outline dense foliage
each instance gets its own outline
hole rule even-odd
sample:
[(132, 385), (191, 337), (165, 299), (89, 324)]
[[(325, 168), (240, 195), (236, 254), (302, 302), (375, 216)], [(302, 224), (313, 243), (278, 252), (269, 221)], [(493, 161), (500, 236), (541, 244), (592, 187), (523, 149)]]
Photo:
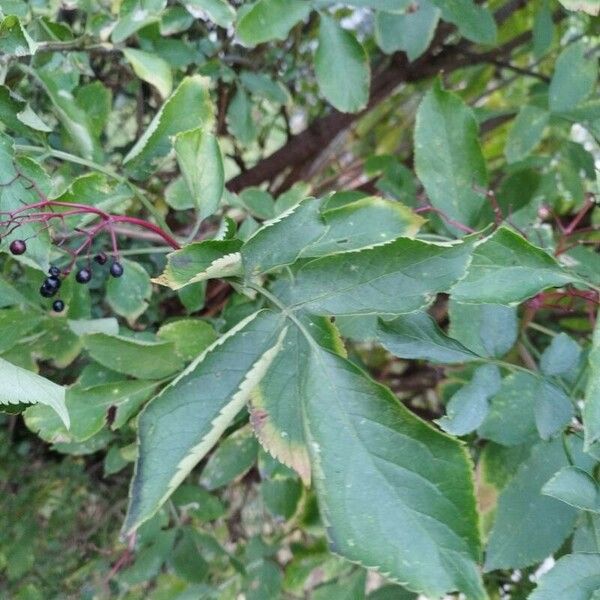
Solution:
[(103, 1), (0, 0), (0, 532), (0, 595), (5, 598), (263, 599), (282, 598), (405, 600), (418, 598), (598, 600), (600, 593), (600, 328), (595, 325), (600, 292), (600, 216), (596, 165), (600, 159), (600, 102), (598, 95), (599, 1), (358, 0), (141, 0)]

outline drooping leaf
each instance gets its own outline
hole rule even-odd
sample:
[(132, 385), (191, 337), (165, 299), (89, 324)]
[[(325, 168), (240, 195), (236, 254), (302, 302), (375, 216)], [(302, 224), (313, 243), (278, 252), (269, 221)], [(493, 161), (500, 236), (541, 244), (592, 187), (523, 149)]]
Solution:
[(100, 333), (83, 336), (83, 343), (92, 358), (106, 367), (115, 371), (143, 379), (160, 379), (173, 374), (183, 367), (183, 362), (175, 350), (175, 345), (170, 342), (156, 342), (141, 340), (120, 336), (114, 336)]
[(205, 14), (215, 23), (222, 27), (229, 27), (235, 19), (236, 14), (234, 9), (227, 0), (183, 0), (183, 2), (189, 12), (198, 18), (203, 18)]
[(556, 62), (554, 75), (550, 84), (549, 95), (549, 107), (552, 112), (568, 111), (576, 107), (589, 97), (596, 86), (598, 75), (598, 65), (596, 59), (586, 56), (588, 48), (585, 42), (581, 41), (569, 45), (562, 51)]
[(111, 36), (113, 43), (119, 43), (149, 24), (159, 21), (162, 12), (166, 6), (168, 0), (124, 0), (120, 5), (119, 18), (112, 32)]
[(107, 423), (111, 429), (117, 429), (123, 426), (137, 411), (157, 387), (156, 382), (140, 381), (120, 381), (118, 382), (101, 384), (89, 388), (73, 387), (67, 390), (66, 399), (66, 407), (71, 419), (71, 428), (67, 431), (58, 419), (44, 406), (35, 406), (28, 409), (25, 414), (25, 420), (28, 427), (36, 432), (45, 441), (53, 443), (64, 441), (84, 442), (99, 432)]
[(284, 297), (287, 304), (321, 315), (384, 314), (394, 315), (412, 312), (426, 306), (437, 292), (447, 290), (452, 283), (462, 276), (471, 251), (471, 245), (467, 243), (452, 245), (439, 245), (403, 238), (389, 244), (365, 250), (316, 259), (300, 268)]
[(389, 243), (399, 237), (411, 238), (415, 236), (425, 221), (421, 217), (399, 202), (387, 200), (374, 196), (369, 196), (340, 206), (331, 207), (326, 203), (321, 214), (327, 228), (323, 236), (311, 244), (307, 244), (302, 253), (302, 257), (316, 257), (368, 248)]
[(540, 367), (543, 373), (550, 376), (564, 375), (567, 374), (578, 365), (582, 354), (582, 350), (578, 343), (567, 334), (563, 332), (552, 338), (551, 343), (542, 354), (540, 358)]
[(450, 321), (449, 334), (473, 352), (481, 356), (501, 358), (513, 347), (517, 339), (519, 330), (518, 323), (517, 308), (494, 304), (462, 304), (451, 299), (449, 305), (449, 313)]
[(459, 29), (462, 35), (471, 40), (477, 43), (486, 44), (495, 44), (497, 33), (497, 28), (492, 14), (487, 7), (478, 6), (473, 0), (431, 0), (442, 10), (442, 18), (447, 21), (454, 23)]
[(59, 416), (66, 428), (70, 427), (70, 419), (65, 403), (65, 388), (54, 383), (47, 379), (0, 358), (0, 380), (2, 384), (0, 392), (0, 404), (12, 405), (21, 404), (43, 404), (52, 408)]
[[(365, 50), (352, 32), (344, 29), (331, 17), (322, 14), (320, 18), (319, 43), (315, 56), (315, 70), (320, 92), (337, 110), (344, 112), (357, 112), (366, 106), (369, 96), (370, 71), (368, 58)], [(344, 77), (344, 84), (340, 85), (340, 72)]]
[(202, 471), (200, 482), (204, 487), (210, 491), (220, 488), (247, 472), (256, 461), (259, 446), (255, 436), (249, 428), (239, 430), (224, 440), (210, 458)]
[(600, 324), (597, 323), (594, 332), (592, 342), (592, 346), (588, 356), (588, 366), (589, 372), (587, 385), (585, 395), (585, 402), (583, 410), (583, 419), (586, 450), (588, 449), (596, 442), (600, 439)]
[(228, 106), (227, 113), (227, 121), (229, 132), (239, 140), (242, 144), (249, 145), (254, 141), (258, 133), (257, 126), (254, 120), (252, 112), (252, 103), (248, 95), (243, 87), (239, 86)]
[(520, 110), (509, 133), (505, 150), (505, 154), (506, 158), (509, 163), (517, 162), (526, 158), (535, 148), (540, 141), (542, 137), (550, 116), (548, 111), (532, 105), (524, 105)]
[(529, 458), (521, 466), (500, 496), (496, 517), (489, 539), (485, 564), (485, 570), (524, 567), (544, 559), (558, 549), (574, 526), (576, 515), (575, 509), (562, 502), (542, 494), (542, 488), (549, 478), (568, 463), (561, 441), (556, 439), (552, 442), (540, 443), (534, 447)]
[(597, 483), (591, 475), (582, 469), (570, 465), (561, 469), (550, 479), (544, 485), (542, 489), (542, 493), (580, 509), (595, 512), (600, 512), (600, 488)]
[(188, 189), (192, 196), (193, 203), (198, 210), (201, 217), (206, 218), (217, 210), (224, 190), (224, 174), (221, 153), (217, 138), (200, 127), (193, 130), (182, 132), (175, 137), (174, 146), (176, 152), (177, 160)]
[(110, 277), (106, 289), (106, 297), (109, 304), (113, 311), (117, 314), (127, 318), (128, 322), (134, 322), (139, 316), (145, 312), (148, 307), (148, 302), (152, 292), (152, 288), (149, 275), (145, 268), (135, 261), (131, 261), (126, 259), (121, 259), (121, 263), (124, 269), (123, 275), (119, 278)]
[(416, 312), (404, 315), (390, 321), (379, 321), (377, 333), (377, 339), (385, 348), (397, 357), (413, 359), (424, 359), (432, 362), (449, 364), (466, 362), (474, 360), (477, 356), (460, 343), (445, 334), (437, 325), (434, 319), (425, 312)]
[(281, 318), (264, 310), (245, 319), (219, 339), (191, 364), (187, 369), (148, 404), (139, 419), (139, 450), (135, 473), (131, 489), (130, 505), (123, 529), (125, 533), (131, 532), (155, 513), (200, 460), (213, 446), (233, 418), (243, 407), (252, 389), (260, 380), (280, 348), (285, 333)]
[(237, 275), (241, 273), (241, 257), (239, 251), (241, 244), (240, 240), (207, 240), (186, 245), (183, 249), (170, 253), (167, 258), (168, 262), (162, 275), (152, 280), (156, 283), (178, 290), (193, 283), (204, 281), (211, 278)]
[(173, 321), (162, 326), (157, 333), (157, 336), (162, 339), (173, 342), (175, 346), (175, 351), (185, 360), (191, 360), (197, 356), (216, 340), (217, 336), (213, 326), (206, 321), (199, 319), (190, 319), (192, 318)]
[(538, 586), (529, 597), (528, 600), (554, 600), (558, 598), (569, 598), (569, 600), (597, 600), (598, 596), (597, 592), (600, 588), (600, 554), (590, 554), (578, 553), (565, 555), (559, 559), (551, 570), (541, 576)]
[[(310, 349), (308, 341), (297, 327), (290, 327), (280, 351), (273, 361), (262, 380), (253, 390), (250, 401), (250, 421), (255, 433), (263, 447), (269, 454), (298, 473), (306, 485), (310, 485), (311, 475), (310, 465), (302, 421), (302, 381)], [(328, 319), (302, 316), (302, 320), (314, 339), (323, 347), (344, 356), (345, 349), (337, 331)]]
[(405, 51), (409, 59), (413, 61), (426, 51), (432, 40), (440, 15), (440, 10), (429, 0), (420, 0), (416, 11), (408, 11), (403, 14), (397, 14), (380, 11), (376, 13), (376, 36), (379, 47), (385, 52), (390, 54), (399, 50)]
[(35, 54), (37, 47), (36, 43), (27, 32), (18, 16), (13, 15), (9, 15), (3, 17), (0, 21), (0, 54), (17, 57), (28, 56)]
[(479, 556), (478, 529), (469, 460), (458, 442), (436, 431), (413, 415), (385, 388), (375, 383), (349, 361), (314, 346), (311, 350), (304, 382), (303, 410), (305, 427), (320, 508), (333, 549), (349, 559), (379, 570), (409, 589), (435, 597), (457, 589), (474, 599), (483, 599), (485, 595), (475, 564)]
[(489, 399), (498, 393), (501, 387), (501, 378), (499, 370), (495, 365), (483, 365), (474, 372), (472, 380), (453, 395), (446, 406), (446, 416), (436, 420), (439, 426), (447, 433), (458, 436), (464, 435), (477, 429), (486, 418), (489, 408)]
[(311, 9), (310, 3), (303, 0), (257, 0), (247, 10), (240, 12), (237, 25), (237, 33), (243, 43), (248, 46), (254, 46), (264, 42), (276, 39), (282, 40), (286, 39), (291, 28), (297, 23), (307, 17)]
[[(472, 111), (458, 96), (443, 89), (439, 80), (428, 93), (420, 104), (416, 120), (414, 137), (415, 141), (415, 167), (417, 175), (423, 184), (431, 204), (450, 218), (466, 226), (475, 226), (485, 202), (485, 196), (475, 188), (485, 188), (487, 184), (487, 170), (478, 139), (478, 126)], [(459, 228), (447, 223), (444, 225), (454, 233), (461, 233)]]
[(31, 310), (24, 310), (19, 307), (0, 309), (0, 353), (4, 353), (11, 348), (30, 332), (38, 326), (42, 320), (39, 315), (31, 314)]
[(210, 127), (213, 117), (213, 110), (208, 90), (208, 81), (199, 75), (185, 78), (162, 106), (142, 136), (136, 143), (123, 160), (126, 167), (135, 178), (146, 178), (152, 171), (153, 160), (163, 156), (171, 150), (171, 137), (183, 131), (187, 131), (199, 127)]
[(295, 262), (306, 246), (321, 238), (325, 233), (325, 226), (320, 214), (320, 201), (309, 198), (292, 207), (272, 220), (268, 221), (247, 240), (241, 250), (242, 261), (246, 278), (250, 278), (259, 273), (265, 273), (275, 268)]
[(122, 51), (126, 59), (131, 65), (136, 75), (141, 79), (156, 87), (163, 99), (167, 97), (172, 93), (172, 75), (170, 66), (165, 60), (154, 54), (132, 48), (126, 48)]
[(473, 304), (483, 303), (498, 304), (517, 304), (543, 290), (550, 287), (556, 287), (577, 281), (576, 277), (563, 270), (554, 258), (541, 249), (535, 246), (513, 231), (505, 227), (500, 227), (490, 236), (475, 246), (472, 258), (465, 276), (451, 289), (451, 295), (456, 301)]

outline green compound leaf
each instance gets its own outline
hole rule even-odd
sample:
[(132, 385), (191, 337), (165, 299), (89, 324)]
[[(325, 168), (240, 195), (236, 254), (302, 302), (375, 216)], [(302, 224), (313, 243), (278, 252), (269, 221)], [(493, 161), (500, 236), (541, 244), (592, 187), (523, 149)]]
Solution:
[(281, 347), (285, 333), (281, 317), (263, 310), (248, 317), (216, 341), (179, 376), (146, 406), (139, 419), (139, 451), (131, 489), (129, 510), (123, 528), (124, 534), (133, 531), (154, 514), (217, 441), (236, 414), (242, 409), (252, 390), (260, 380)]
[(487, 7), (478, 6), (473, 0), (433, 0), (434, 4), (440, 8), (442, 12), (442, 18), (456, 25), (463, 36), (477, 43), (486, 44), (492, 44), (496, 43), (497, 29), (493, 15)]
[(238, 13), (237, 33), (242, 42), (248, 46), (254, 46), (275, 39), (283, 40), (287, 38), (289, 32), (294, 25), (307, 17), (311, 10), (311, 4), (303, 0), (259, 0), (246, 9)]
[(52, 408), (58, 415), (67, 429), (70, 425), (70, 418), (65, 403), (65, 388), (54, 383), (47, 379), (0, 358), (0, 381), (2, 381), (2, 388), (0, 392), (0, 404), (5, 405), (30, 404), (43, 404)]
[[(335, 108), (342, 112), (357, 112), (366, 106), (369, 96), (370, 72), (368, 57), (365, 50), (353, 33), (343, 28), (332, 18), (322, 14), (319, 31), (319, 44), (315, 56), (315, 70), (320, 92)], [(343, 72), (344, 83), (340, 86), (340, 76)]]
[(0, 54), (7, 56), (20, 57), (34, 55), (37, 49), (37, 44), (29, 35), (18, 17), (13, 15), (8, 15), (0, 20)]
[[(467, 226), (476, 226), (485, 198), (476, 188), (486, 188), (488, 180), (486, 167), (478, 137), (478, 127), (473, 112), (458, 96), (443, 89), (439, 80), (427, 94), (419, 106), (415, 127), (415, 167), (417, 175), (423, 184), (432, 205), (450, 218)], [(461, 233), (460, 229), (450, 224), (445, 224), (448, 229), (457, 234)]]
[(450, 290), (454, 300), (466, 303), (517, 304), (550, 287), (555, 287), (578, 281), (576, 277), (563, 270), (553, 257), (535, 246), (513, 231), (505, 227), (500, 227), (492, 235), (475, 245), (472, 259), (465, 276)]
[(349, 361), (317, 347), (312, 347), (305, 376), (303, 406), (305, 429), (321, 513), (334, 551), (369, 568), (374, 568), (407, 588), (436, 598), (450, 591), (462, 591), (470, 598), (481, 600), (486, 597), (476, 565), (480, 553), (478, 527), (470, 462), (465, 451), (457, 441), (438, 432), (405, 409), (389, 390), (375, 383)]
[(313, 260), (298, 270), (294, 281), (286, 291), (284, 300), (288, 304), (321, 315), (348, 315), (385, 314), (394, 315), (412, 312), (426, 306), (437, 292), (445, 291), (463, 275), (471, 250), (471, 243), (439, 245), (403, 238), (385, 245), (360, 251), (346, 253)]

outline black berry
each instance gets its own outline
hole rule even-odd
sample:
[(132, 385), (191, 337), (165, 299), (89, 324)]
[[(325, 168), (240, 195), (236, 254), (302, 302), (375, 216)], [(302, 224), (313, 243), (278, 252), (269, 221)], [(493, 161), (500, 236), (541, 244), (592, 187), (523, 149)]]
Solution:
[(58, 267), (54, 266), (51, 266), (49, 269), (48, 274), (52, 277), (57, 278), (61, 275), (61, 271)]
[(65, 305), (63, 301), (59, 299), (54, 301), (53, 305), (53, 309), (54, 311), (59, 313), (63, 311), (65, 307)]
[(56, 294), (58, 290), (57, 288), (53, 288), (46, 285), (45, 281), (40, 288), (39, 292), (42, 297), (46, 298), (50, 298)]
[(104, 265), (107, 262), (108, 258), (106, 254), (107, 253), (101, 252), (94, 257), (94, 261), (100, 265)]
[(43, 287), (47, 288), (47, 289), (55, 292), (59, 289), (61, 285), (61, 281), (56, 277), (55, 277), (49, 276), (51, 277), (46, 278), (43, 283)]
[(21, 255), (26, 252), (27, 248), (25, 241), (21, 240), (13, 240), (9, 247), (10, 252), (14, 255)]
[(124, 269), (120, 262), (114, 261), (116, 262), (113, 262), (110, 268), (110, 273), (113, 277), (118, 278), (122, 276), (124, 272)]
[(92, 273), (90, 269), (86, 268), (81, 268), (76, 274), (76, 280), (78, 283), (85, 284), (89, 283), (92, 277)]

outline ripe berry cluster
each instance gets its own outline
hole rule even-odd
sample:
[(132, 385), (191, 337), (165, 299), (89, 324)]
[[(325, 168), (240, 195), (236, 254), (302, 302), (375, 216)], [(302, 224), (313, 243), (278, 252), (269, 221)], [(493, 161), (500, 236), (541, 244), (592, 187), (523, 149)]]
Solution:
[[(56, 266), (52, 265), (49, 269), (48, 274), (41, 286), (39, 292), (42, 297), (47, 298), (52, 298), (58, 293), (62, 284), (61, 277), (65, 277), (69, 274), (70, 270), (62, 271)], [(76, 272), (75, 279), (79, 284), (86, 284), (90, 282), (92, 278), (92, 269), (88, 267), (83, 267)], [(23, 255), (27, 250), (27, 246), (25, 240), (13, 240), (8, 248), (13, 255)], [(109, 271), (112, 277), (118, 278), (123, 275), (124, 269), (121, 263), (115, 260), (111, 264)], [(108, 261), (108, 257), (105, 252), (101, 252), (94, 257), (95, 262), (100, 265), (104, 265)], [(53, 310), (56, 312), (62, 312), (65, 306), (64, 302), (60, 299), (53, 301)]]

